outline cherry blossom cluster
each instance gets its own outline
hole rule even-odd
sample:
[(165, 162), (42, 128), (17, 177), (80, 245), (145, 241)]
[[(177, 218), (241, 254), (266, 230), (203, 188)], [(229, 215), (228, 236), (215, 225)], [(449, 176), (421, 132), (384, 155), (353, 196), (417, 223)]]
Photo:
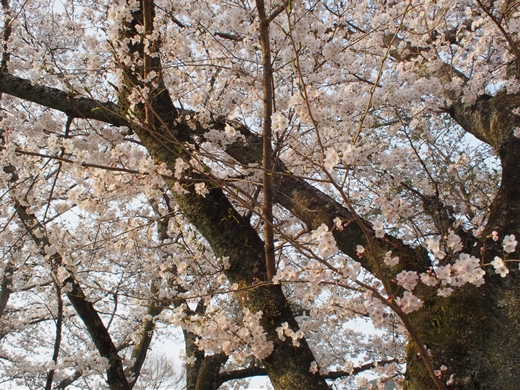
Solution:
[(317, 247), (324, 258), (330, 257), (338, 252), (336, 241), (333, 235), (329, 230), (328, 225), (323, 224), (312, 233), (312, 237), (317, 243)]
[(304, 337), (304, 335), (303, 331), (299, 330), (295, 332), (290, 328), (287, 322), (285, 322), (280, 327), (276, 329), (278, 336), (280, 340), (284, 341), (286, 340), (286, 336), (291, 338), (292, 339), (292, 343), (295, 347), (299, 347), (300, 345), (299, 341), (298, 340)]
[[(261, 325), (261, 314), (238, 310), (225, 272), (230, 262), (216, 256), (201, 236), (181, 217), (161, 175), (184, 179), (193, 170), (233, 182), (229, 195), (237, 209), (258, 227), (262, 169), (257, 162), (239, 163), (223, 151), (227, 146), (246, 144), (237, 124), (247, 125), (253, 135), (261, 135), (262, 121), (260, 50), (255, 2), (157, 1), (153, 34), (147, 35), (138, 22), (134, 39), (121, 39), (121, 26), (131, 21), (140, 1), (63, 2), (65, 10), (44, 1), (11, 2), (12, 15), (24, 15), (12, 21), (13, 32), (7, 46), (10, 56), (9, 71), (32, 82), (53, 86), (74, 95), (117, 103), (126, 71), (143, 67), (131, 45), (142, 44), (147, 54), (160, 57), (163, 69), (136, 76), (137, 84), (128, 90), (129, 118), (141, 126), (138, 110), (158, 84), (170, 93), (179, 109), (191, 112), (180, 120), (196, 133), (197, 146), (183, 145), (191, 157), (178, 158), (173, 172), (155, 162), (130, 131), (66, 116), (8, 96), (2, 95), (2, 128), (5, 147), (0, 157), (2, 167), (16, 166), (18, 182), (13, 186), (14, 174), (0, 170), (3, 197), (0, 201), (1, 276), (14, 263), (13, 295), (0, 326), (9, 332), (2, 340), (2, 356), (9, 356), (7, 370), (38, 382), (51, 367), (64, 375), (74, 369), (102, 373), (105, 364), (96, 354), (82, 360), (61, 356), (56, 363), (30, 364), (30, 360), (47, 360), (53, 347), (43, 324), (51, 324), (58, 311), (52, 277), (60, 284), (70, 276), (76, 277), (101, 313), (115, 313), (104, 318), (122, 344), (141, 337), (135, 330), (150, 300), (180, 298), (204, 305), (205, 315), (191, 316), (187, 303), (172, 307), (158, 321), (186, 327), (199, 335), (199, 346), (209, 351), (225, 351), (240, 365), (252, 357), (265, 358), (272, 348)], [(512, 55), (505, 34), (474, 2), (439, 0), (435, 2), (411, 2), (413, 11), (405, 13), (406, 2), (310, 3), (295, 1), (271, 23), (270, 40), (272, 45), (276, 109), (272, 116), (273, 148), (289, 173), (306, 181), (372, 223), (375, 240), (393, 235), (412, 247), (425, 246), (432, 257), (432, 268), (424, 273), (401, 269), (394, 279), (403, 294), (393, 299), (405, 314), (421, 309), (420, 289), (428, 286), (445, 298), (468, 283), (481, 287), (487, 275), (505, 277), (511, 273), (517, 242), (511, 231), (490, 234), (499, 250), (487, 264), (467, 248), (460, 229), (481, 240), (500, 181), (499, 155), (488, 145), (477, 145), (446, 117), (445, 111), (455, 100), (470, 106), (483, 94), (518, 93), (520, 82), (509, 74)], [(350, 344), (370, 345), (346, 329), (350, 319), (369, 315), (375, 326), (393, 335), (405, 333), (386, 305), (355, 283), (359, 282), (386, 296), (377, 279), (361, 269), (361, 264), (341, 255), (332, 230), (347, 228), (340, 222), (329, 228), (324, 224), (309, 234), (301, 233), (302, 223), (280, 207), (276, 209), (279, 268), (272, 282), (281, 283), (291, 301), (306, 314), (298, 318), (302, 331), (295, 332), (283, 323), (277, 334), (298, 343), (304, 331), (317, 358), (309, 370), (322, 373), (357, 357)], [(66, 354), (92, 350), (85, 332), (70, 307), (65, 307)], [(42, 253), (13, 213), (15, 200), (46, 223), (36, 234), (52, 242)], [(513, 40), (520, 34), (519, 12), (503, 15), (502, 2), (495, 2), (493, 12)], [(369, 359), (384, 356), (393, 344), (382, 336), (367, 349), (379, 351)], [(399, 267), (402, 262), (394, 249), (377, 258), (386, 267)], [(365, 241), (350, 256), (361, 261), (372, 256)], [(204, 198), (213, 184), (194, 183), (195, 193)], [(61, 255), (62, 265), (50, 268), (51, 255)], [(122, 171), (87, 168), (82, 163), (93, 163)], [(211, 126), (215, 118), (224, 118), (222, 131)], [(335, 345), (339, 352), (333, 360), (326, 343)], [(441, 213), (453, 227), (438, 226)], [(174, 192), (181, 194), (188, 190), (176, 182)], [(516, 124), (508, 135), (519, 137), (520, 129)], [(21, 155), (16, 149), (51, 157)], [(67, 158), (75, 163), (58, 162), (50, 157)]]

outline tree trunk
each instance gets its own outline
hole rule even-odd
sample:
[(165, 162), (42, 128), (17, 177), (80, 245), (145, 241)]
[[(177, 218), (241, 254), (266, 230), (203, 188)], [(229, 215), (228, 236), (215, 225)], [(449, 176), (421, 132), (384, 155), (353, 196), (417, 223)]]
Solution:
[[(264, 246), (256, 231), (234, 208), (220, 188), (212, 188), (205, 197), (196, 194), (192, 185), (185, 185), (186, 194), (178, 194), (174, 188), (173, 180), (165, 180), (179, 206), (180, 210), (204, 237), (208, 241), (217, 257), (229, 257), (230, 268), (225, 272), (230, 283), (236, 283), (241, 287), (250, 287), (257, 282), (266, 280), (266, 268)], [(268, 374), (275, 389), (293, 389), (301, 386), (307, 389), (328, 389), (326, 382), (319, 376), (309, 372), (310, 365), (315, 359), (305, 340), (300, 340), (300, 347), (294, 347), (289, 340), (282, 342), (278, 337), (276, 329), (286, 321), (294, 331), (298, 326), (280, 286), (261, 286), (237, 294), (241, 305), (254, 313), (263, 312), (261, 323), (275, 349), (264, 362)], [(187, 157), (182, 150), (182, 143), (190, 141), (189, 128), (176, 122), (178, 112), (159, 75), (158, 82), (159, 88), (151, 93), (150, 107), (141, 107), (142, 111), (155, 113), (156, 117), (152, 123), (147, 120), (143, 127), (135, 126), (134, 131), (151, 156), (174, 172), (176, 159), (181, 156)], [(126, 68), (125, 73), (126, 79), (121, 101), (123, 113), (128, 104), (125, 100), (127, 95), (136, 85), (140, 85), (138, 73), (147, 74), (147, 69), (134, 69)], [(132, 39), (139, 36), (135, 27), (143, 21), (143, 10), (148, 6), (141, 0), (141, 9), (133, 13), (134, 19), (121, 28), (122, 37)], [(143, 43), (137, 43), (132, 46), (131, 50), (142, 58), (146, 58)], [(155, 57), (150, 60), (154, 70), (161, 70), (160, 58)], [(153, 19), (153, 9), (148, 11)], [(148, 114), (141, 117), (148, 118)], [(196, 175), (191, 177), (197, 179)]]
[[(517, 336), (520, 331), (520, 272), (516, 263), (509, 263), (509, 274), (504, 278), (496, 274), (491, 266), (483, 267), (486, 271), (485, 284), (479, 288), (467, 285), (458, 289), (448, 298), (436, 297), (413, 317), (413, 322), (430, 350), (433, 362), (448, 368), (442, 375), (447, 380), (453, 374), (454, 383), (452, 389), (476, 390), (495, 389), (513, 390), (518, 388), (517, 380), (520, 376), (520, 342)], [(463, 250), (490, 264), (496, 256), (506, 259), (501, 244), (505, 235), (513, 234), (520, 238), (520, 139), (513, 136), (514, 127), (520, 126), (520, 117), (511, 112), (520, 105), (520, 95), (509, 95), (499, 94), (495, 97), (483, 96), (473, 105), (454, 104), (449, 114), (466, 130), (494, 148), (501, 161), (502, 169), (502, 179), (499, 191), (491, 206), (491, 212), (485, 229), (477, 246)], [(408, 352), (405, 390), (423, 390), (435, 388), (414, 347), (411, 343)], [(489, 237), (494, 230), (499, 234), (499, 241), (495, 242)], [(518, 258), (515, 251), (513, 258)]]
[[(517, 378), (520, 378), (520, 347), (517, 335), (520, 330), (520, 320), (517, 313), (520, 308), (520, 276), (518, 271), (502, 279), (499, 275), (487, 275), (485, 284), (481, 287), (467, 286), (457, 290), (448, 298), (437, 297), (432, 302), (413, 317), (413, 322), (430, 351), (432, 359), (438, 370), (442, 364), (448, 368), (442, 375), (446, 382), (453, 373), (454, 386), (450, 389), (478, 390), (491, 389), (513, 390), (518, 388)], [(427, 390), (436, 388), (413, 344), (409, 343), (407, 352), (406, 390)]]

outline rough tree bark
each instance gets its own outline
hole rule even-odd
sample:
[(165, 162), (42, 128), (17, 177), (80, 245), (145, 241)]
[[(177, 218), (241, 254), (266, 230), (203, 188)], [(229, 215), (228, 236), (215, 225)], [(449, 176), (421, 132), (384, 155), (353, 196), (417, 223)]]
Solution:
[[(454, 389), (517, 389), (516, 379), (520, 377), (520, 347), (517, 336), (520, 330), (520, 271), (512, 266), (506, 279), (488, 270), (485, 285), (479, 288), (469, 286), (461, 288), (448, 298), (430, 298), (425, 291), (425, 308), (410, 317), (430, 350), (433, 361), (448, 366), (448, 375), (454, 374)], [(471, 107), (456, 101), (446, 112), (467, 131), (494, 148), (502, 164), (502, 180), (498, 195), (493, 203), (487, 227), (477, 245), (465, 249), (488, 263), (501, 253), (499, 245), (487, 237), (493, 231), (520, 236), (520, 140), (512, 136), (513, 128), (520, 126), (520, 117), (512, 115), (511, 110), (520, 106), (520, 95), (499, 95), (493, 97), (483, 96)], [(8, 94), (61, 111), (72, 117), (94, 119), (120, 126), (132, 127), (152, 156), (174, 171), (177, 143), (190, 140), (189, 128), (182, 120), (165, 89), (156, 95), (152, 107), (163, 127), (152, 130), (128, 124), (123, 111), (113, 104), (97, 102), (91, 99), (71, 96), (55, 89), (36, 85), (11, 75), (0, 73), (0, 92)], [(217, 256), (228, 256), (231, 266), (226, 275), (232, 283), (248, 287), (258, 280), (265, 280), (264, 246), (255, 230), (235, 210), (221, 189), (212, 188), (205, 198), (195, 194), (187, 185), (188, 194), (175, 195), (182, 212), (209, 242)], [(300, 387), (311, 389), (327, 389), (324, 379), (309, 373), (308, 368), (314, 357), (305, 341), (297, 348), (277, 338), (275, 328), (287, 321), (294, 330), (298, 326), (279, 286), (262, 286), (239, 294), (240, 303), (254, 312), (261, 310), (264, 314), (262, 324), (275, 346), (273, 354), (264, 360), (267, 372), (276, 389), (292, 389)], [(280, 164), (274, 180), (275, 200), (313, 229), (324, 223), (329, 225), (337, 215), (348, 223), (344, 231), (334, 233), (340, 249), (354, 258), (356, 254), (356, 245), (365, 243), (366, 239), (349, 210), (299, 178), (293, 176)], [(431, 265), (425, 250), (407, 247), (400, 241), (388, 235), (380, 239), (374, 238), (381, 252), (389, 250), (401, 258), (400, 267), (384, 270), (390, 279), (402, 269), (424, 271)], [(417, 353), (415, 346), (409, 343), (405, 388), (413, 390), (433, 389), (434, 385)], [(261, 161), (261, 142), (244, 128), (238, 128), (246, 136), (247, 144), (239, 142), (227, 148), (228, 153), (242, 163)], [(362, 264), (369, 272), (374, 268), (372, 259), (365, 257)], [(215, 374), (215, 365), (201, 371)], [(204, 383), (203, 377), (188, 383)]]
[[(238, 213), (220, 188), (211, 188), (205, 197), (196, 194), (192, 185), (185, 185), (186, 194), (179, 194), (174, 189), (174, 181), (166, 179), (166, 181), (181, 211), (211, 245), (216, 256), (229, 258), (230, 267), (225, 273), (229, 281), (242, 287), (251, 286), (257, 282), (265, 280), (267, 272), (266, 267), (264, 245), (254, 228)], [(300, 386), (310, 389), (328, 389), (326, 382), (318, 375), (309, 372), (310, 365), (315, 359), (306, 341), (301, 339), (299, 347), (293, 346), (291, 340), (281, 341), (278, 337), (276, 329), (286, 321), (293, 330), (299, 328), (280, 286), (267, 286), (263, 285), (237, 294), (241, 305), (254, 313), (263, 312), (261, 323), (274, 347), (273, 351), (263, 362), (273, 386), (277, 389), (293, 389)], [(179, 148), (183, 143), (192, 141), (187, 126), (177, 124), (178, 112), (173, 103), (159, 76), (158, 88), (152, 92), (148, 107), (140, 107), (143, 111), (155, 113), (154, 126), (131, 126), (143, 145), (158, 162), (165, 163), (170, 170), (174, 172), (177, 158), (187, 157)], [(125, 68), (125, 82), (124, 91), (128, 94), (140, 81), (147, 70)], [(142, 9), (134, 13), (134, 19), (121, 28), (122, 37), (132, 39), (138, 35), (136, 25), (143, 22)], [(140, 44), (134, 44), (131, 49), (132, 53), (144, 58), (144, 47)], [(160, 60), (155, 56), (151, 61), (151, 67), (157, 71), (161, 69)], [(123, 112), (129, 104), (125, 100), (127, 96), (123, 91), (120, 97)], [(205, 371), (211, 375), (215, 370), (209, 369)], [(197, 378), (197, 388), (203, 379)], [(141, 7), (146, 6), (143, 0)]]
[[(414, 316), (414, 324), (421, 332), (435, 360), (449, 367), (449, 374), (455, 374), (455, 389), (514, 389), (518, 387), (517, 380), (520, 376), (520, 341), (517, 336), (520, 330), (520, 320), (518, 313), (520, 306), (520, 272), (517, 267), (509, 267), (510, 273), (505, 279), (495, 274), (493, 269), (488, 268), (484, 286), (479, 287), (465, 286), (446, 299), (436, 298), (428, 302), (427, 308)], [(513, 136), (513, 130), (520, 125), (520, 117), (513, 114), (512, 110), (520, 105), (520, 94), (510, 95), (499, 94), (495, 97), (483, 96), (472, 106), (456, 102), (447, 112), (468, 132), (493, 147), (500, 159), (502, 167), (502, 179), (498, 194), (492, 204), (488, 222), (479, 242), (474, 247), (467, 247), (463, 250), (489, 263), (497, 256), (502, 257), (501, 245), (490, 238), (492, 231), (497, 231), (502, 238), (505, 234), (513, 234), (518, 237), (520, 233), (520, 140)], [(406, 389), (432, 389), (431, 381), (414, 349), (409, 348)]]
[[(426, 309), (411, 319), (420, 331), (432, 352), (433, 361), (448, 362), (460, 389), (495, 388), (513, 389), (516, 385), (513, 379), (518, 377), (518, 344), (515, 337), (520, 327), (516, 314), (519, 305), (518, 270), (510, 269), (511, 274), (505, 280), (490, 272), (486, 277), (486, 284), (480, 288), (465, 287), (448, 299), (435, 299), (426, 303)], [(520, 160), (518, 142), (511, 134), (519, 120), (509, 114), (511, 106), (504, 105), (504, 97), (499, 96), (495, 98), (483, 98), (473, 106), (467, 107), (454, 106), (451, 116), (467, 130), (477, 135), (489, 133), (485, 140), (496, 148), (503, 165), (503, 178), (498, 195), (493, 204), (492, 213), (484, 236), (494, 230), (520, 236), (518, 224), (518, 205), (520, 182), (518, 164)], [(337, 215), (348, 221), (352, 220), (350, 213), (337, 202), (302, 180), (292, 176), (286, 171), (275, 179), (276, 201), (302, 220), (310, 228), (315, 228), (323, 222), (328, 223)], [(42, 86), (32, 86), (29, 82), (7, 74), (0, 74), (0, 91), (31, 101), (54, 107), (78, 117), (96, 119), (119, 125), (126, 122), (113, 112), (114, 107), (84, 98), (69, 98), (66, 93)], [(409, 248), (390, 236), (376, 240), (383, 250), (390, 249), (403, 258), (410, 259), (405, 268), (421, 271), (430, 265), (424, 250)], [(414, 347), (410, 345), (408, 357), (407, 389), (431, 389), (433, 385), (416, 354)], [(365, 240), (359, 227), (352, 221), (343, 232), (334, 232), (340, 249), (351, 256), (355, 256), (355, 246)], [(239, 143), (229, 147), (228, 152), (239, 161), (245, 162), (258, 161), (261, 157), (261, 144), (249, 132), (250, 140), (247, 145)], [(190, 219), (199, 220), (196, 226), (210, 236), (213, 232), (216, 253), (227, 253), (225, 248), (219, 249), (218, 242), (225, 241), (228, 237), (235, 238), (228, 226), (224, 229), (215, 228), (208, 221), (204, 221), (194, 209), (190, 214)], [(240, 253), (235, 253), (230, 280), (240, 280), (240, 272), (246, 272), (250, 254), (243, 258)], [(488, 239), (469, 249), (479, 252), (481, 247), (486, 247), (485, 258), (489, 262), (500, 250), (493, 241)], [(223, 194), (213, 195), (214, 189), (207, 200), (192, 194), (193, 202), (211, 203), (214, 195), (229, 206), (216, 202), (225, 211), (221, 219), (228, 219), (227, 209), (234, 211), (224, 199)], [(258, 247), (258, 252), (254, 253), (258, 265), (263, 267), (263, 249)], [(169, 150), (164, 147), (161, 154), (161, 160), (174, 159)], [(520, 104), (518, 95), (508, 96), (511, 105)], [(262, 277), (261, 267), (247, 275)], [(151, 149), (157, 143), (148, 134)], [(245, 226), (237, 213), (237, 226)], [(482, 113), (493, 108), (493, 113), (487, 116)], [(368, 260), (363, 265), (368, 269), (372, 269)], [(234, 251), (233, 245), (228, 241), (230, 251)], [(100, 107), (111, 107), (109, 112)], [(483, 116), (488, 120), (476, 120)], [(186, 209), (190, 201), (185, 199)], [(228, 233), (221, 236), (222, 230)], [(244, 134), (248, 129), (241, 129)]]

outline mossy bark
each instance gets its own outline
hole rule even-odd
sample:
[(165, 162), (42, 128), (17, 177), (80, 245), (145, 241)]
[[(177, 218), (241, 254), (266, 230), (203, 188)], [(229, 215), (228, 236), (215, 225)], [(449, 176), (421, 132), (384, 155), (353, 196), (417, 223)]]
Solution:
[[(264, 245), (254, 228), (238, 213), (220, 188), (211, 188), (204, 197), (195, 193), (193, 186), (189, 185), (184, 186), (186, 193), (180, 194), (175, 191), (173, 181), (166, 180), (180, 210), (210, 244), (216, 256), (229, 258), (230, 267), (225, 273), (229, 281), (247, 289), (237, 294), (242, 307), (247, 308), (253, 313), (263, 312), (261, 323), (269, 340), (274, 346), (273, 352), (263, 361), (270, 379), (275, 389), (286, 390), (302, 387), (309, 389), (328, 389), (326, 382), (318, 375), (311, 374), (308, 369), (315, 358), (305, 340), (301, 340), (299, 347), (294, 347), (289, 339), (283, 342), (278, 338), (276, 329), (286, 321), (294, 331), (298, 326), (280, 286), (256, 284), (266, 280), (266, 267)], [(154, 124), (148, 123), (133, 128), (143, 145), (155, 160), (166, 165), (171, 171), (175, 171), (175, 163), (178, 157), (190, 158), (183, 147), (186, 143), (191, 141), (188, 127), (176, 121), (179, 114), (159, 76), (158, 89), (151, 94), (151, 112), (155, 113)], [(140, 84), (138, 74), (147, 70), (127, 68), (125, 72), (126, 78), (125, 84), (122, 88), (121, 103), (122, 113), (129, 106), (126, 97), (135, 86)], [(133, 13), (133, 20), (122, 26), (121, 36), (132, 39), (138, 36), (136, 26), (143, 19), (141, 10)], [(217, 361), (210, 369), (204, 370), (204, 362), (200, 366), (198, 372), (207, 372), (208, 378), (198, 378), (196, 382), (205, 383), (211, 382), (211, 377), (217, 369)], [(130, 48), (134, 54), (144, 57), (142, 43), (136, 43)], [(161, 69), (159, 58), (152, 58), (152, 65), (155, 70)], [(144, 106), (137, 109), (136, 114), (139, 118), (139, 110), (145, 110)], [(192, 174), (191, 179), (198, 180), (197, 174)], [(190, 378), (190, 386), (194, 382)]]
[[(520, 376), (519, 336), (520, 278), (518, 267), (509, 265), (510, 273), (505, 279), (495, 274), (493, 268), (487, 267), (486, 284), (479, 288), (468, 286), (459, 289), (449, 298), (436, 297), (426, 301), (424, 309), (412, 315), (411, 321), (430, 350), (435, 366), (446, 365), (445, 379), (454, 374), (453, 389), (517, 389)], [(484, 236), (496, 230), (502, 238), (505, 234), (514, 234), (520, 239), (520, 140), (513, 136), (513, 130), (520, 125), (520, 117), (511, 112), (520, 105), (520, 94), (499, 94), (495, 97), (483, 96), (472, 106), (454, 103), (447, 112), (467, 131), (493, 147), (502, 162), (502, 180), (498, 194), (493, 203)], [(242, 219), (220, 189), (215, 188), (204, 198), (193, 193), (176, 196), (181, 210), (211, 244), (217, 256), (229, 256), (231, 267), (226, 274), (231, 282), (250, 287), (265, 279), (265, 269), (263, 243), (248, 222)], [(263, 311), (263, 325), (275, 347), (273, 354), (263, 361), (276, 389), (325, 389), (327, 384), (322, 379), (307, 372), (314, 356), (303, 339), (299, 347), (293, 347), (289, 341), (282, 343), (276, 336), (275, 328), (286, 322), (295, 330), (297, 325), (280, 287), (260, 285), (238, 295), (241, 304), (254, 312)], [(335, 217), (341, 218), (348, 224), (342, 232), (335, 231), (335, 237), (341, 250), (352, 257), (356, 256), (356, 244), (363, 244), (365, 237), (347, 209), (304, 181), (293, 177), (281, 165), (277, 168), (285, 174), (275, 177), (275, 200), (313, 229), (325, 222), (330, 228)], [(30, 101), (64, 112), (71, 117), (92, 118), (116, 125), (129, 125), (122, 110), (122, 116), (113, 104), (96, 102), (91, 99), (73, 96), (53, 88), (33, 85), (27, 80), (0, 73), (0, 91)], [(161, 85), (160, 92), (155, 95), (153, 107), (160, 117), (158, 128), (135, 127), (135, 131), (150, 154), (173, 170), (178, 153), (179, 141), (188, 141), (190, 128), (182, 123), (167, 91)], [(400, 267), (421, 272), (430, 265), (425, 250), (409, 248), (394, 238), (386, 236), (377, 242), (378, 251), (392, 250), (401, 258)], [(408, 348), (407, 370), (405, 388), (413, 390), (424, 390), (435, 388), (415, 347), (411, 342)], [(248, 134), (247, 143), (230, 145), (227, 149), (229, 154), (245, 164), (261, 160), (261, 150)], [(500, 245), (484, 238), (476, 248), (465, 248), (466, 253), (475, 249), (474, 254), (488, 263), (496, 256), (505, 257)], [(373, 271), (371, 259), (366, 258), (362, 266)], [(400, 271), (397, 267), (386, 271), (388, 277)], [(134, 76), (128, 86), (139, 84)], [(199, 378), (195, 378), (188, 383), (196, 383)], [(486, 248), (482, 254), (479, 247)], [(238, 128), (243, 134), (247, 130)]]
[[(448, 298), (437, 297), (427, 303), (425, 308), (412, 317), (412, 321), (430, 350), (435, 365), (444, 365), (448, 368), (442, 375), (446, 380), (453, 374), (453, 383), (449, 389), (474, 390), (517, 389), (520, 376), (520, 315), (520, 271), (517, 263), (508, 263), (510, 273), (504, 278), (496, 274), (491, 266), (486, 267), (485, 284), (479, 288), (469, 285), (459, 288)], [(503, 259), (518, 259), (516, 252), (509, 255), (502, 250), (501, 242), (505, 235), (512, 234), (520, 238), (520, 140), (512, 134), (514, 129), (520, 126), (520, 116), (513, 114), (512, 110), (520, 106), (520, 94), (508, 95), (501, 93), (494, 97), (482, 96), (474, 105), (454, 104), (449, 111), (451, 115), (464, 129), (492, 147), (500, 158), (502, 169), (502, 179), (498, 193), (493, 201), (487, 224), (478, 245), (463, 250), (467, 253), (471, 253), (488, 265), (497, 256)], [(426, 390), (435, 388), (414, 347), (410, 344), (408, 352), (405, 390)], [(495, 230), (500, 238), (498, 242), (493, 241), (489, 236)]]
[[(448, 368), (442, 375), (446, 382), (453, 373), (453, 384), (450, 389), (478, 390), (491, 389), (513, 390), (518, 388), (517, 378), (520, 378), (520, 344), (518, 336), (520, 329), (520, 318), (517, 313), (520, 308), (520, 273), (516, 271), (505, 279), (497, 275), (487, 275), (485, 284), (481, 287), (467, 286), (457, 290), (448, 298), (437, 297), (424, 309), (413, 316), (413, 322), (430, 351), (432, 360), (439, 370), (442, 364)], [(407, 365), (405, 390), (427, 390), (436, 389), (413, 343), (409, 343), (407, 351)]]
[[(256, 232), (247, 221), (239, 215), (221, 190), (213, 187), (205, 197), (191, 193), (182, 195), (176, 194), (176, 199), (182, 212), (197, 229), (209, 242), (217, 256), (229, 256), (230, 267), (225, 273), (231, 283), (236, 283), (242, 287), (254, 287), (255, 283), (265, 280), (266, 272), (263, 243)], [(276, 328), (287, 322), (294, 331), (298, 326), (293, 316), (290, 306), (279, 285), (259, 285), (255, 288), (249, 288), (237, 294), (241, 305), (253, 313), (263, 311), (261, 323), (274, 347), (272, 354), (263, 360), (266, 370), (275, 389), (293, 389), (299, 386), (309, 389), (328, 389), (326, 382), (318, 375), (310, 374), (309, 369), (314, 357), (305, 340), (301, 340), (299, 347), (294, 347), (289, 340), (282, 342), (277, 336)]]

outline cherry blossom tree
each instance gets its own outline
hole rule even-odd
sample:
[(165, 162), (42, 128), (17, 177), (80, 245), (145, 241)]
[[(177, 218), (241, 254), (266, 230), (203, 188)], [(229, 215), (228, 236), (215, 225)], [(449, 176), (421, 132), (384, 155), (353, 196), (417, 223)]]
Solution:
[[(137, 388), (147, 379), (154, 339), (168, 338), (175, 326), (183, 329), (186, 388), (213, 389), (244, 385), (252, 376), (267, 376), (275, 389), (367, 388), (366, 371), (378, 376), (381, 388), (389, 381), (407, 389), (514, 389), (519, 376), (520, 276), (516, 237), (520, 237), (520, 13), (518, 0), (297, 1), (89, 0), (36, 1), (2, 0), (2, 39), (0, 67), (1, 118), (0, 277), (0, 378), (34, 388)], [(351, 325), (369, 320), (378, 331), (375, 335), (357, 331)]]

